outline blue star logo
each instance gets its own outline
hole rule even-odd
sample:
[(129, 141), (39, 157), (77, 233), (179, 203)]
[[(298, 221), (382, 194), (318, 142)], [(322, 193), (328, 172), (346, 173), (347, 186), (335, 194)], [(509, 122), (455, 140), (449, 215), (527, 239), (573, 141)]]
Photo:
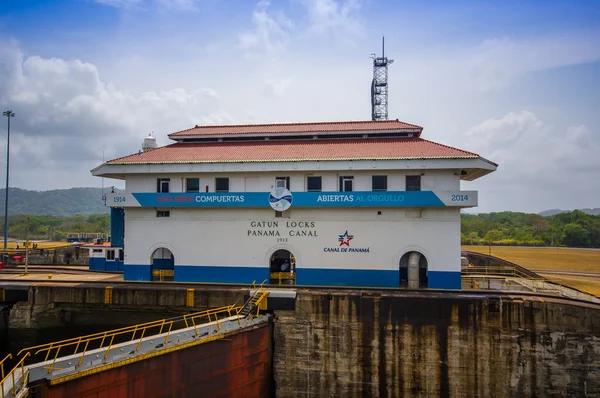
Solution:
[(353, 235), (349, 235), (347, 230), (345, 233), (341, 235), (339, 235), (339, 239), (338, 239), (340, 243), (339, 247), (345, 245), (349, 247), (349, 244), (352, 239), (353, 239)]

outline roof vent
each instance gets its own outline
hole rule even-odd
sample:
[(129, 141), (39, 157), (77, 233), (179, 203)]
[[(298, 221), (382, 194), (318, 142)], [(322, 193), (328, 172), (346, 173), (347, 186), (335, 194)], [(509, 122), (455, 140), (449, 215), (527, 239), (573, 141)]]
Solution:
[(144, 152), (148, 150), (157, 148), (157, 144), (156, 139), (154, 136), (150, 135), (149, 136), (145, 138), (142, 145), (142, 149)]

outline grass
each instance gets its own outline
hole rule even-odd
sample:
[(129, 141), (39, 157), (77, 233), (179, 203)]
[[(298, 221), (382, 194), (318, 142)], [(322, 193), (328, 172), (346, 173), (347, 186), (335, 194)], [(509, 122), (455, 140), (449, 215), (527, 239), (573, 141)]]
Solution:
[[(496, 256), (533, 270), (553, 270), (576, 271), (596, 271), (600, 272), (600, 250), (571, 249), (518, 247), (512, 246), (491, 246), (491, 255)], [(462, 246), (462, 249), (479, 253), (488, 254), (489, 250), (488, 246)]]
[[(540, 273), (545, 277), (554, 282), (575, 288), (600, 297), (600, 250), (571, 249), (519, 247), (511, 246), (491, 246), (491, 255), (507, 260), (532, 270), (537, 271), (547, 270), (552, 271), (599, 272), (598, 278), (575, 275), (557, 275)], [(462, 246), (463, 250), (489, 254), (490, 248), (486, 246)]]

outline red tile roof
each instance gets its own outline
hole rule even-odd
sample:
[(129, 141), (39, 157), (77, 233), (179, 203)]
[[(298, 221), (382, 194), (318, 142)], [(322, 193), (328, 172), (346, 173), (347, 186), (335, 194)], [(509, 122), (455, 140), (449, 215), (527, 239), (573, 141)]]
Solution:
[(169, 137), (174, 139), (192, 136), (236, 135), (241, 134), (259, 134), (263, 135), (292, 133), (347, 132), (374, 131), (399, 130), (418, 130), (419, 134), (422, 130), (422, 127), (406, 123), (396, 120), (388, 120), (384, 121), (362, 121), (340, 122), (297, 123), (275, 124), (232, 125), (196, 126), (193, 128), (170, 134)]
[(387, 139), (375, 138), (357, 139), (277, 141), (231, 142), (192, 143), (178, 143), (108, 161), (108, 164), (182, 163), (256, 162), (311, 161), (344, 160), (376, 160), (399, 159), (440, 159), (479, 158), (479, 155), (419, 138), (393, 138)]

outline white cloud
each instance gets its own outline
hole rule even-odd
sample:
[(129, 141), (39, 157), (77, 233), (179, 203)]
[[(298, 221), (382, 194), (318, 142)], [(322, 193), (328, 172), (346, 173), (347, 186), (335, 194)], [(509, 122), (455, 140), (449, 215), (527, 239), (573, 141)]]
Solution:
[[(73, 185), (74, 177), (58, 181), (54, 179), (40, 179), (39, 176), (51, 170), (58, 175), (70, 175), (77, 168), (77, 180), (92, 182), (86, 172), (100, 163), (103, 148), (107, 159), (124, 155), (138, 149), (144, 136), (154, 131), (162, 145), (167, 144), (166, 134), (198, 124), (215, 124), (232, 123), (232, 119), (227, 113), (219, 108), (219, 94), (210, 88), (187, 89), (179, 88), (161, 92), (148, 92), (138, 95), (134, 95), (102, 80), (96, 66), (78, 60), (48, 59), (37, 56), (25, 58), (16, 47), (0, 47), (0, 69), (6, 72), (11, 84), (0, 86), (0, 104), (11, 107), (17, 116), (12, 125), (11, 138), (12, 174), (22, 187), (32, 184), (50, 189), (61, 184)], [(4, 147), (5, 143), (0, 142), (0, 147)]]
[(239, 34), (239, 45), (244, 51), (269, 52), (279, 50), (285, 47), (290, 39), (290, 34), (293, 28), (293, 22), (281, 11), (269, 12), (269, 1), (262, 0), (257, 3), (252, 15), (253, 30)]
[(159, 5), (165, 8), (170, 9), (180, 10), (187, 11), (194, 11), (198, 10), (198, 7), (200, 3), (200, 0), (157, 0)]
[(130, 9), (135, 8), (141, 5), (142, 5), (142, 0), (94, 0), (96, 3), (117, 8)]
[(292, 84), (292, 80), (289, 78), (273, 78), (265, 80), (265, 95), (268, 97), (281, 97), (285, 95)]
[(364, 29), (359, 19), (358, 11), (360, 11), (361, 1), (357, 0), (303, 0), (307, 10), (310, 24), (308, 28), (308, 33), (313, 35), (322, 36), (332, 36), (337, 39), (343, 39), (352, 42), (353, 39), (364, 34)]
[[(545, 123), (530, 111), (525, 110), (518, 112), (512, 112), (499, 119), (488, 119), (468, 131), (465, 147), (481, 154), (500, 165), (498, 170), (472, 185), (487, 192), (499, 194), (488, 200), (486, 206), (498, 209), (507, 208), (526, 209), (530, 211), (540, 211), (548, 208), (561, 207), (560, 203), (567, 199), (576, 206), (577, 201), (589, 197), (588, 191), (596, 189), (595, 185), (600, 175), (600, 146), (597, 141), (592, 140), (592, 135), (586, 126), (582, 125), (561, 129)], [(471, 185), (465, 189), (474, 189)], [(581, 202), (582, 207), (587, 205)]]

